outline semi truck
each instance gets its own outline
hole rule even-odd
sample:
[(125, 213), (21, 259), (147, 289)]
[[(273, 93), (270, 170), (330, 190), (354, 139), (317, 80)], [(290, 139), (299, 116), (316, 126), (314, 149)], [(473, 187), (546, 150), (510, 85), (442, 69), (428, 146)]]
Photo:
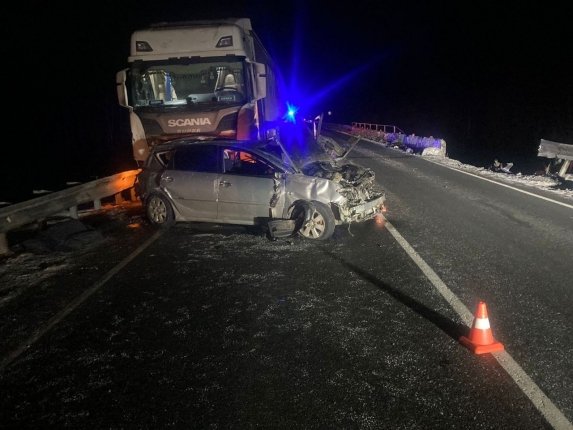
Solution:
[(148, 156), (151, 146), (181, 137), (195, 136), (199, 139), (224, 138), (239, 140), (266, 139), (276, 132), (273, 126), (280, 118), (278, 74), (274, 62), (253, 30), (249, 18), (227, 18), (218, 20), (158, 23), (132, 33), (127, 67), (116, 74), (117, 93), (119, 104), (128, 109), (134, 159), (140, 167)]

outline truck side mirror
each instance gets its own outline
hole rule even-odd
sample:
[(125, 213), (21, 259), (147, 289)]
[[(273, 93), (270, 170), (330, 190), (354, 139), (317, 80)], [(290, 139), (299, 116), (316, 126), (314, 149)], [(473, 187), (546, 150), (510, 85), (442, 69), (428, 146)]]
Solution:
[(127, 72), (126, 74), (127, 69), (119, 71), (116, 75), (116, 87), (119, 105), (125, 107), (129, 107), (127, 99), (127, 91), (126, 86)]
[(266, 97), (266, 68), (265, 64), (259, 63), (252, 63), (253, 65), (255, 82), (254, 83), (254, 95), (256, 100), (262, 99)]

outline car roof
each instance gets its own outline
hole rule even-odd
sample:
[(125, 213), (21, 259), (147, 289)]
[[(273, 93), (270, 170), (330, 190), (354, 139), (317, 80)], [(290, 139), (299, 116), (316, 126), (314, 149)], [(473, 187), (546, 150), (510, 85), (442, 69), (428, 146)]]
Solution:
[[(275, 159), (274, 162), (294, 171), (299, 172), (300, 170), (285, 152), (281, 145), (272, 139), (266, 140), (255, 140), (243, 141), (228, 139), (200, 139), (189, 137), (172, 140), (157, 144), (151, 148), (150, 153), (155, 154), (181, 148), (195, 146), (230, 146), (236, 149), (251, 151), (259, 155), (263, 155), (268, 158), (271, 157)], [(285, 162), (284, 157), (290, 161)]]

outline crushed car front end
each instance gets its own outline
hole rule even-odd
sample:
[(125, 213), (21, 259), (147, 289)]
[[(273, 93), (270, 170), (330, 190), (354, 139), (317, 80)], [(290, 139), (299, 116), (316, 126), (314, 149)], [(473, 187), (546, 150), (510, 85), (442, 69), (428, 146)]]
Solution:
[(297, 180), (296, 175), (292, 176), (287, 184), (287, 194), (293, 204), (297, 200), (313, 200), (328, 203), (334, 215), (337, 224), (346, 224), (368, 220), (384, 210), (385, 199), (385, 193), (375, 181), (374, 172), (370, 169), (352, 164), (336, 165), (326, 161), (315, 161), (302, 167), (302, 171), (306, 177), (312, 177), (313, 181), (306, 181)]

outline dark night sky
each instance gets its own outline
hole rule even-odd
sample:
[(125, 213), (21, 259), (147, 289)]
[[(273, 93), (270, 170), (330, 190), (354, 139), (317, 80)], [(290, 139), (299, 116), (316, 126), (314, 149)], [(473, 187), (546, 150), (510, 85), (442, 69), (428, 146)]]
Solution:
[[(13, 157), (3, 157), (3, 176), (21, 178), (17, 185), (3, 186), (0, 200), (12, 196), (19, 188), (44, 187), (61, 180), (84, 180), (133, 168), (124, 112), (115, 105), (115, 72), (126, 66), (131, 31), (154, 22), (242, 16), (250, 17), (254, 28), (278, 63), (287, 82), (295, 87), (299, 98), (307, 101), (328, 87), (332, 89), (309, 108), (310, 113), (332, 110), (332, 122), (347, 123), (353, 121), (395, 124), (406, 132), (445, 138), (450, 156), (467, 162), (488, 163), (496, 156), (506, 161), (535, 160), (540, 137), (573, 144), (573, 6), (549, 2), (433, 2), (422, 5), (415, 2), (354, 1), (343, 7), (340, 2), (188, 1), (105, 0), (66, 6), (53, 2), (20, 2), (18, 11), (4, 17), (2, 54), (5, 107), (13, 106), (2, 125), (24, 165), (12, 162)], [(354, 76), (340, 85), (332, 84), (354, 72)]]

